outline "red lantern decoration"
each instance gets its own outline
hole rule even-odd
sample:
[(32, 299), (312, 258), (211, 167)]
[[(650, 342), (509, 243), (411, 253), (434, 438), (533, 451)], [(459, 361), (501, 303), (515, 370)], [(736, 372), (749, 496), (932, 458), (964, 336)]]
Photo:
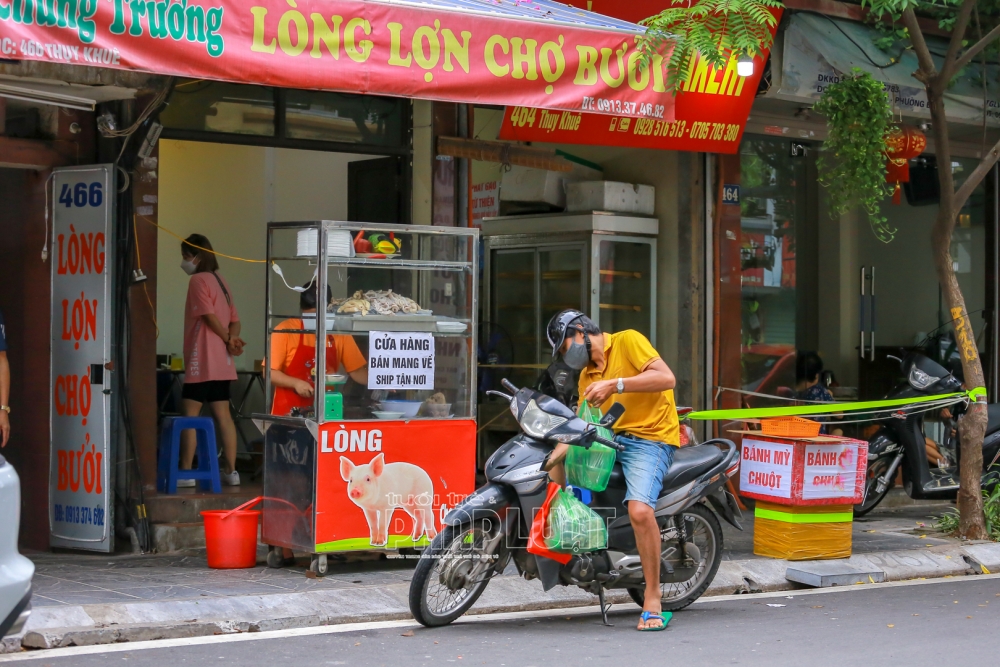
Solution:
[(900, 183), (909, 182), (909, 160), (918, 156), (925, 150), (927, 143), (926, 135), (917, 128), (903, 125), (892, 129), (886, 139), (887, 175), (886, 182), (895, 184), (893, 196), (893, 203), (897, 205), (901, 203), (900, 190)]

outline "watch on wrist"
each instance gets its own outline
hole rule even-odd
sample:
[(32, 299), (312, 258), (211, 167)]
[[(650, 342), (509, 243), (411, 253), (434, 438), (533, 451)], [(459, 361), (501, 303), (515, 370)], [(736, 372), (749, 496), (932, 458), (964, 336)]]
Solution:
[(621, 395), (624, 391), (624, 382), (623, 378), (618, 378), (617, 383), (617, 393)]
[(11, 409), (9, 405), (0, 405), (0, 409), (8, 414), (10, 414)]

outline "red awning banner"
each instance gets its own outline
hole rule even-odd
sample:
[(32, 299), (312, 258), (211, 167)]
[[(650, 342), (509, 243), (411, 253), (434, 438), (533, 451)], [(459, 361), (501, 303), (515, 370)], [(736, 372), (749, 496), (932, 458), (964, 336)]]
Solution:
[[(737, 60), (734, 56), (721, 68), (712, 67), (700, 57), (694, 58), (687, 78), (675, 100), (675, 110), (673, 119), (631, 118), (624, 114), (615, 114), (610, 119), (602, 115), (566, 111), (561, 113), (518, 107), (508, 107), (499, 134), (500, 139), (539, 142), (620, 146), (733, 154), (737, 152), (769, 53), (754, 59), (754, 75), (740, 78), (737, 73)], [(629, 3), (622, 3), (611, 0), (568, 0), (570, 4), (591, 6), (594, 11), (634, 22), (656, 14), (665, 6), (660, 0), (635, 0)], [(781, 12), (777, 9), (777, 17), (780, 21)]]
[(516, 0), (482, 0), (483, 11), (434, 6), (389, 1), (269, 0), (0, 0), (0, 58), (96, 66), (215, 80), (306, 89), (365, 93), (449, 101), (569, 110), (661, 121), (673, 120), (673, 95), (666, 90), (666, 54), (652, 58), (647, 67), (637, 55), (636, 32), (490, 13), (489, 4), (510, 4)]

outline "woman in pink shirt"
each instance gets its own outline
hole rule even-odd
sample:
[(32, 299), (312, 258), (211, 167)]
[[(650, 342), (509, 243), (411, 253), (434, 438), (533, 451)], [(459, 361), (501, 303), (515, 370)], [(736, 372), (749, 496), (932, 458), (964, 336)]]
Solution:
[[(225, 461), (220, 473), (222, 484), (235, 486), (241, 483), (235, 468), (237, 443), (235, 426), (230, 411), (230, 383), (238, 378), (232, 357), (241, 355), (245, 343), (239, 336), (241, 325), (228, 285), (218, 272), (219, 265), (208, 238), (199, 234), (191, 234), (181, 245), (182, 257), (181, 268), (191, 276), (186, 300), (184, 320), (184, 350), (185, 376), (182, 394), (182, 411), (185, 416), (198, 416), (204, 403), (208, 403), (217, 423)], [(182, 435), (180, 468), (191, 469), (196, 447), (195, 431), (187, 430)], [(179, 480), (178, 486), (195, 486), (195, 480)]]

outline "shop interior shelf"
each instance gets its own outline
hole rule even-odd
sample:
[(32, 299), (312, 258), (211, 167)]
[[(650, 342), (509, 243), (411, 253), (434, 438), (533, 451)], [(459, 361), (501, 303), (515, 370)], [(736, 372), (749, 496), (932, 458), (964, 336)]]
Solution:
[[(467, 262), (411, 259), (376, 259), (360, 257), (328, 257), (328, 265), (347, 266), (362, 266), (370, 268), (388, 269), (405, 268), (420, 270), (464, 271), (472, 269), (472, 262)], [(305, 257), (289, 256), (283, 257), (270, 257), (270, 261), (308, 261), (310, 266), (314, 266), (317, 261), (315, 257)]]
[(603, 276), (610, 276), (614, 278), (628, 278), (641, 279), (643, 275), (641, 272), (610, 270), (602, 269), (598, 272)]
[(643, 310), (642, 306), (635, 305), (619, 304), (610, 304), (603, 303), (599, 304), (600, 309), (640, 312)]
[[(436, 337), (444, 337), (467, 338), (471, 337), (472, 333), (471, 328), (467, 328), (464, 332), (447, 332), (419, 330), (411, 333), (431, 333)], [(316, 330), (282, 329), (269, 328), (268, 332), (274, 334), (304, 334), (315, 335)], [(329, 329), (326, 334), (333, 335), (366, 336), (371, 332), (362, 330), (341, 330)], [(405, 331), (397, 333), (407, 333)]]

